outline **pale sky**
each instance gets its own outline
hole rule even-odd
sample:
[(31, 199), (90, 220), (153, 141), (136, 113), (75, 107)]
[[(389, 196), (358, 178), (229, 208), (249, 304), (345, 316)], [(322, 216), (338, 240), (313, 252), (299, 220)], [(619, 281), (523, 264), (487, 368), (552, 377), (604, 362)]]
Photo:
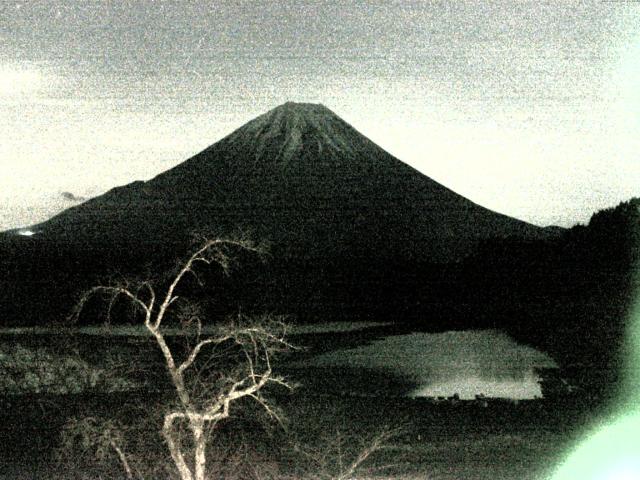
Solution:
[(74, 203), (73, 197), (89, 197), (137, 179), (148, 179), (188, 158), (254, 117), (288, 100), (323, 103), (393, 155), (457, 192), (489, 208), (541, 225), (586, 222), (593, 211), (640, 194), (640, 2), (636, 1), (379, 1), (164, 2), (154, 1), (0, 1), (0, 230), (34, 223)]

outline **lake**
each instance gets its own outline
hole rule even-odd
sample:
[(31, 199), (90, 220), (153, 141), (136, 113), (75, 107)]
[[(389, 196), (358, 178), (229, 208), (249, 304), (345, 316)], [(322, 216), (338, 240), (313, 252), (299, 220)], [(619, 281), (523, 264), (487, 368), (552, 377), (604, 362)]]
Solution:
[[(491, 397), (499, 397), (517, 399), (531, 399), (542, 396), (534, 368), (539, 367), (558, 367), (553, 359), (544, 353), (527, 346), (519, 344), (505, 334), (494, 330), (478, 331), (452, 331), (440, 333), (426, 333), (418, 332), (385, 336), (363, 341), (361, 345), (339, 348), (316, 355), (296, 363), (296, 368), (344, 369), (351, 373), (359, 371), (364, 375), (373, 372), (399, 377), (411, 389), (387, 393), (423, 397), (452, 396), (456, 393), (462, 399), (472, 399), (481, 394)], [(360, 385), (362, 380), (353, 384)]]

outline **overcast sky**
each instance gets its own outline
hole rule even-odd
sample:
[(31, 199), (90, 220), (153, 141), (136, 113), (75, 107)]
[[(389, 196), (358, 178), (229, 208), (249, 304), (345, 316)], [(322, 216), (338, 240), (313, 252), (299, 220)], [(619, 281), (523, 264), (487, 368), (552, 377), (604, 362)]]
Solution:
[(395, 156), (456, 191), (485, 206), (534, 223), (567, 225), (587, 221), (593, 211), (640, 194), (640, 1), (545, 2), (413, 1), (356, 2), (352, 1), (208, 2), (86, 1), (0, 1), (0, 229), (33, 223), (83, 197), (97, 195), (116, 185), (149, 178), (191, 156), (255, 116), (288, 100), (323, 103)]

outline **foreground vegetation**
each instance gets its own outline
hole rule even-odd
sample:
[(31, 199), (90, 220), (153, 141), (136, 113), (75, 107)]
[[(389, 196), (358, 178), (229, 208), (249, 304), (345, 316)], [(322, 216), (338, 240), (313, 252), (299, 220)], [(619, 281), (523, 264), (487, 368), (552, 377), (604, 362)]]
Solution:
[[(320, 390), (316, 387), (332, 383), (311, 377), (322, 373), (302, 371), (289, 379), (300, 386), (293, 391), (269, 390), (268, 399), (277, 411), (282, 422), (273, 421), (255, 401), (243, 401), (213, 434), (207, 454), (209, 467), (217, 474), (209, 478), (249, 479), (335, 478), (375, 441), (380, 433), (393, 432), (395, 437), (386, 439), (379, 450), (362, 462), (355, 478), (456, 480), (463, 479), (541, 479), (549, 472), (588, 424), (592, 423), (594, 408), (574, 401), (534, 401), (515, 403), (489, 403), (487, 407), (471, 402), (434, 404), (426, 399), (376, 396), (363, 397), (331, 395), (328, 389)], [(162, 356), (149, 337), (113, 335), (24, 335), (5, 335), (3, 345), (17, 345), (15, 351), (34, 350), (55, 353), (55, 357), (73, 359), (89, 371), (103, 372), (103, 378), (127, 378), (129, 389), (108, 391), (86, 383), (81, 391), (64, 392), (45, 390), (17, 393), (4, 391), (0, 399), (1, 417), (0, 478), (118, 479), (127, 477), (114, 443), (126, 457), (134, 478), (177, 478), (159, 428), (167, 403), (172, 401), (170, 381), (162, 369)], [(185, 340), (179, 336), (168, 340), (173, 347), (181, 346)], [(318, 334), (309, 338), (324, 345)], [(287, 366), (288, 359), (283, 357), (278, 364)], [(54, 356), (42, 354), (39, 358), (51, 360)], [(308, 352), (294, 352), (294, 359)], [(37, 367), (37, 361), (23, 367)]]
[[(369, 446), (379, 433), (388, 429), (396, 432), (394, 438), (385, 440), (384, 445), (392, 448), (379, 450), (364, 462), (355, 478), (424, 478), (436, 480), (472, 479), (537, 480), (545, 477), (590, 420), (590, 414), (578, 405), (565, 403), (525, 402), (515, 405), (492, 405), (485, 409), (471, 404), (435, 405), (420, 399), (370, 397), (366, 398), (310, 395), (300, 392), (273, 397), (283, 414), (283, 424), (270, 422), (254, 404), (248, 403), (218, 429), (208, 455), (210, 467), (218, 472), (213, 478), (241, 479), (332, 478)], [(20, 396), (2, 400), (2, 445), (0, 462), (3, 466), (1, 478), (119, 479), (125, 477), (117, 452), (108, 446), (109, 435), (102, 439), (108, 443), (84, 442), (81, 436), (63, 435), (72, 418), (95, 418), (97, 423), (109, 421), (112, 434), (122, 427), (121, 447), (133, 468), (144, 478), (177, 478), (156, 423), (162, 410), (154, 409), (152, 415), (143, 415), (139, 407), (150, 395), (115, 394)]]
[[(342, 397), (330, 388), (323, 396), (317, 387), (319, 370), (298, 368), (293, 379), (283, 377), (274, 360), (296, 350), (286, 337), (286, 324), (271, 315), (252, 318), (239, 315), (228, 323), (202, 329), (212, 304), (205, 291), (192, 297), (214, 266), (226, 273), (233, 248), (260, 253), (251, 243), (229, 240), (208, 240), (171, 273), (157, 280), (126, 280), (92, 288), (82, 297), (75, 313), (76, 320), (106, 308), (106, 319), (124, 314), (144, 326), (147, 336), (98, 336), (22, 335), (23, 342), (0, 349), (3, 372), (0, 378), (5, 472), (6, 478), (155, 479), (205, 480), (210, 478), (263, 480), (276, 479), (343, 480), (354, 478), (512, 479), (541, 478), (559, 458), (572, 430), (583, 427), (590, 412), (573, 403), (525, 402), (519, 404), (459, 402), (436, 405), (424, 400), (399, 397)], [(291, 391), (297, 382), (308, 387)]]

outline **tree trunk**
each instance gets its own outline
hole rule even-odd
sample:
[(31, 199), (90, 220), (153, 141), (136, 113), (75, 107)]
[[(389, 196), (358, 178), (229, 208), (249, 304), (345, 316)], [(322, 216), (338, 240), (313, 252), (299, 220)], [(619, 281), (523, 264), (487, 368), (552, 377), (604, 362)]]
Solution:
[(192, 473), (185, 461), (180, 447), (176, 442), (173, 436), (173, 430), (172, 430), (174, 418), (172, 414), (165, 415), (165, 418), (162, 433), (168, 446), (172, 458), (182, 480), (194, 480)]
[(195, 447), (195, 454), (194, 458), (195, 462), (195, 480), (205, 480), (206, 466), (206, 438), (204, 434), (204, 422), (201, 420), (191, 422)]

